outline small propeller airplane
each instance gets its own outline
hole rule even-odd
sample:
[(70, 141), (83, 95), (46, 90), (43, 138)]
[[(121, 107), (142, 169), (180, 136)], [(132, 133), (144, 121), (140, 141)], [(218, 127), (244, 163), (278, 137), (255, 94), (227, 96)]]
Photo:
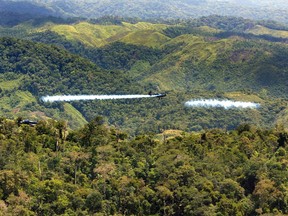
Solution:
[(167, 96), (167, 94), (165, 93), (157, 93), (153, 94), (152, 91), (148, 91), (150, 92), (148, 93), (150, 96), (154, 96), (160, 99), (163, 97)]
[(19, 120), (18, 122), (19, 126), (21, 124), (26, 124), (31, 126), (35, 126), (38, 122), (29, 120), (30, 119), (26, 119), (24, 120)]

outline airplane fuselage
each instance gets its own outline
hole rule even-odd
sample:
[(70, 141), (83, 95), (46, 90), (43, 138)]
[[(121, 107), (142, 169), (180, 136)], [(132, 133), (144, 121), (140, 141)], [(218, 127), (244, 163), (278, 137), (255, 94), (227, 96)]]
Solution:
[(167, 95), (165, 93), (162, 93), (154, 95), (159, 98), (165, 97)]

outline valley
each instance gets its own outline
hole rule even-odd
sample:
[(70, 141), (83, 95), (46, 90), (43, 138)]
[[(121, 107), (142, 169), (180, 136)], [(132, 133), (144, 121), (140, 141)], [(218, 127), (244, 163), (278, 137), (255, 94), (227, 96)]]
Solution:
[(224, 0), (169, 0), (165, 1), (91, 0), (0, 0), (0, 216), (28, 215), (99, 216), (109, 215), (120, 216), (124, 215), (243, 216), (288, 215), (288, 153), (288, 30), (287, 5), (285, 0)]
[[(118, 24), (103, 25), (81, 21), (74, 24), (60, 24), (48, 22), (36, 27), (27, 22), (14, 27), (2, 27), (0, 33), (4, 36), (12, 35), (20, 39), (2, 39), (1, 72), (2, 91), (11, 94), (8, 98), (3, 95), (1, 113), (10, 116), (21, 116), (37, 118), (53, 118), (66, 118), (72, 128), (77, 128), (98, 115), (105, 116), (108, 122), (134, 134), (144, 133), (149, 130), (158, 133), (167, 129), (176, 129), (190, 131), (216, 127), (231, 129), (242, 123), (250, 123), (263, 127), (273, 127), (285, 113), (287, 106), (287, 61), (285, 61), (288, 51), (287, 43), (274, 41), (274, 38), (283, 38), (284, 31), (270, 29), (272, 39), (263, 40), (258, 30), (260, 25), (244, 19), (235, 19), (229, 20), (216, 16), (189, 22), (166, 24), (139, 22), (132, 23), (111, 21)], [(164, 100), (100, 101), (57, 102), (46, 105), (38, 99), (42, 96), (50, 95), (105, 94), (146, 94), (150, 91), (159, 92), (167, 92), (168, 96)], [(184, 107), (184, 102), (197, 98), (207, 98), (230, 99), (242, 101), (261, 102), (261, 108), (253, 111), (253, 116), (250, 110), (229, 110), (205, 108), (188, 109)], [(41, 116), (34, 116), (37, 110), (41, 111)], [(228, 22), (225, 26), (219, 26), (223, 21)], [(247, 25), (244, 30), (239, 30), (242, 25)], [(267, 35), (268, 29), (262, 35)], [(230, 32), (227, 37), (224, 32)]]

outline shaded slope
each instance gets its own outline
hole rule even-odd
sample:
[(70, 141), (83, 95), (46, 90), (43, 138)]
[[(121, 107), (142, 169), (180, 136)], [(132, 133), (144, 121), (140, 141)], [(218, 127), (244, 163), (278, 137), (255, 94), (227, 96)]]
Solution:
[[(1, 53), (2, 57), (1, 72), (18, 74), (6, 84), (14, 87), (16, 92), (18, 84), (25, 94), (21, 93), (24, 99), (30, 91), (34, 97), (49, 94), (145, 94), (151, 90), (158, 92), (169, 90), (170, 92), (164, 100), (102, 101), (76, 102), (71, 103), (72, 107), (60, 103), (50, 104), (30, 104), (24, 108), (28, 110), (45, 112), (50, 116), (69, 118), (63, 114), (63, 110), (73, 114), (74, 118), (83, 123), (83, 118), (78, 116), (77, 109), (88, 121), (98, 115), (106, 116), (110, 123), (120, 127), (132, 133), (142, 133), (148, 131), (158, 132), (167, 129), (196, 130), (212, 127), (218, 127), (232, 129), (240, 123), (247, 122), (263, 126), (270, 126), (274, 123), (276, 115), (287, 106), (284, 101), (272, 99), (266, 96), (281, 97), (287, 97), (287, 46), (283, 43), (275, 43), (255, 38), (251, 39), (237, 36), (227, 37), (216, 37), (220, 29), (204, 26), (197, 26), (188, 33), (171, 36), (165, 32), (165, 37), (162, 25), (158, 26), (146, 23), (129, 24), (125, 23), (117, 27), (130, 30), (129, 34), (118, 34), (110, 30), (102, 36), (96, 36), (108, 44), (100, 47), (87, 46), (81, 42), (82, 36), (69, 41), (66, 37), (47, 30), (45, 26), (34, 34), (28, 34), (26, 38), (44, 42), (56, 44), (58, 48), (39, 44), (9, 39), (2, 39)], [(213, 97), (226, 98), (231, 96), (230, 91), (242, 92), (240, 98), (247, 94), (261, 102), (261, 110), (239, 110), (207, 109), (203, 108), (189, 109), (184, 107), (184, 102), (193, 98), (201, 97), (208, 98)], [(150, 48), (152, 44), (148, 37), (139, 38), (138, 32), (151, 31), (164, 36), (165, 40), (158, 39), (156, 48)], [(69, 50), (88, 58), (96, 63), (98, 67), (86, 59), (80, 58), (60, 49), (59, 47), (64, 47)], [(97, 25), (97, 31), (103, 32), (112, 26)], [(78, 23), (88, 28), (93, 32), (94, 25)], [(16, 102), (5, 108), (7, 112), (15, 106)], [(138, 38), (143, 45), (147, 41), (146, 46), (135, 45)], [(121, 38), (127, 38), (125, 42), (114, 42)], [(86, 39), (97, 34), (92, 33)], [(228, 23), (227, 26), (234, 27)]]
[[(225, 17), (212, 16), (176, 26), (139, 22), (135, 24), (124, 22), (118, 25), (99, 25), (83, 22), (73, 25), (55, 25), (40, 28), (40, 32), (31, 37), (39, 41), (49, 43), (49, 40), (44, 40), (46, 31), (53, 42), (75, 53), (81, 54), (106, 69), (128, 70), (133, 67), (148, 61), (150, 65), (147, 69), (144, 79), (157, 85), (162, 89), (167, 90), (172, 89), (176, 90), (195, 89), (199, 88), (209, 90), (215, 90), (219, 91), (249, 89), (256, 91), (267, 88), (270, 94), (285, 96), (287, 77), (285, 58), (287, 54), (287, 47), (284, 43), (282, 47), (273, 42), (273, 37), (280, 37), (288, 32), (286, 31), (273, 30), (263, 26), (271, 35), (271, 42), (260, 40), (262, 36), (251, 37), (251, 33), (258, 34), (254, 29), (260, 27), (248, 20), (235, 18), (231, 20)], [(47, 32), (47, 28), (62, 35), (62, 39), (57, 36)], [(133, 75), (129, 72), (132, 77), (138, 77), (134, 68)], [(157, 48), (149, 53), (149, 47)], [(124, 42), (121, 46), (117, 41)], [(85, 45), (89, 47), (89, 49), (82, 46)], [(137, 45), (135, 47), (127, 44)], [(206, 24), (209, 26), (200, 26)]]
[[(106, 91), (105, 85), (109, 82), (109, 76), (104, 72), (87, 60), (74, 56), (67, 52), (58, 48), (19, 40), (4, 38), (0, 38), (0, 60), (1, 64), (0, 69), (1, 78), (0, 76), (1, 90), (1, 114), (12, 116), (18, 115), (33, 116), (35, 113), (40, 112), (47, 116), (53, 116), (57, 118), (63, 118), (69, 120), (72, 126), (77, 127), (86, 122), (83, 117), (79, 116), (79, 112), (73, 111), (73, 107), (67, 105), (59, 104), (44, 107), (39, 100), (39, 97), (47, 94), (72, 93), (82, 92), (85, 88), (86, 93), (95, 91), (102, 92)], [(43, 115), (40, 113), (36, 116), (42, 118)]]
[(33, 19), (37, 19), (50, 16), (59, 16), (54, 10), (45, 6), (46, 5), (31, 2), (23, 1), (18, 1), (20, 2), (14, 1), (0, 0), (0, 25), (9, 26), (13, 26), (25, 21)]
[(267, 89), (271, 95), (287, 97), (287, 88), (288, 76), (287, 71), (288, 65), (285, 60), (288, 53), (288, 49), (287, 45), (274, 44), (263, 41), (247, 40), (239, 38), (230, 38), (210, 41), (198, 36), (188, 35), (182, 35), (163, 45), (163, 49), (170, 47), (174, 47), (173, 51), (165, 56), (162, 60), (151, 67), (152, 74), (146, 80), (151, 82), (156, 80), (163, 89), (177, 89), (181, 90), (190, 89), (201, 89), (223, 91), (227, 91), (245, 89), (251, 89), (258, 92), (263, 88)]
[[(55, 93), (59, 92), (59, 84), (63, 88), (67, 89), (68, 93), (73, 90), (74, 79), (79, 81), (77, 88), (82, 89), (86, 86), (94, 86), (93, 89), (98, 88), (96, 86), (100, 85), (107, 76), (94, 65), (85, 59), (74, 56), (67, 52), (56, 47), (51, 47), (44, 45), (23, 41), (5, 38), (1, 39), (1, 50), (0, 58), (2, 63), (0, 67), (0, 73), (11, 72), (18, 74), (23, 74), (29, 77), (32, 81), (27, 80), (32, 85), (27, 85), (27, 87), (33, 94), (38, 95), (50, 93)], [(91, 84), (93, 79), (93, 85)], [(25, 86), (26, 83), (22, 85)]]
[[(142, 71), (142, 74), (131, 74), (129, 70), (127, 73), (115, 70), (111, 71), (107, 71), (100, 69), (89, 61), (70, 54), (68, 52), (55, 47), (14, 39), (0, 38), (1, 50), (0, 60), (1, 62), (0, 71), (3, 76), (0, 83), (6, 83), (1, 95), (1, 113), (9, 117), (18, 116), (31, 117), (38, 119), (50, 117), (61, 118), (67, 120), (72, 127), (78, 127), (85, 122), (85, 119), (92, 119), (96, 116), (101, 115), (105, 116), (111, 124), (117, 125), (133, 134), (148, 131), (159, 131), (166, 129), (199, 130), (208, 127), (216, 127), (232, 128), (242, 122), (244, 117), (245, 122), (252, 122), (265, 125), (271, 123), (271, 119), (267, 121), (261, 117), (266, 110), (255, 110), (253, 116), (249, 110), (230, 110), (223, 119), (223, 109), (210, 110), (198, 109), (191, 110), (183, 107), (183, 103), (196, 95), (192, 93), (182, 93), (178, 91), (172, 92), (164, 100), (152, 99), (134, 100), (73, 102), (69, 105), (61, 103), (43, 104), (38, 97), (49, 94), (130, 94), (145, 93), (152, 89), (157, 89), (157, 85), (154, 85), (150, 82), (143, 82), (146, 76), (146, 70)], [(203, 93), (202, 95), (211, 96), (215, 96), (212, 94)], [(221, 117), (220, 121), (213, 121)], [(142, 60), (143, 64), (146, 62)], [(83, 116), (79, 115), (80, 112)]]

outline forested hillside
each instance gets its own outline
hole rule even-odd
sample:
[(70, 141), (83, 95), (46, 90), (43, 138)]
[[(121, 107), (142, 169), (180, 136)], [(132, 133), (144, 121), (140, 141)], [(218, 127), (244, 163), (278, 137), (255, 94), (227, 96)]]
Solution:
[[(251, 123), (264, 127), (272, 127), (276, 122), (286, 125), (282, 118), (286, 119), (288, 70), (287, 60), (288, 48), (284, 38), (287, 33), (286, 27), (272, 22), (257, 22), (244, 19), (213, 16), (177, 23), (156, 24), (145, 22), (129, 22), (111, 17), (90, 21), (82, 21), (70, 24), (66, 23), (59, 24), (51, 22), (42, 22), (36, 25), (31, 22), (21, 24), (14, 27), (1, 27), (0, 35), (21, 38), (21, 39), (1, 38), (1, 48), (1, 113), (9, 117), (20, 116), (25, 118), (42, 119), (49, 117), (69, 119), (69, 127), (76, 128), (98, 115), (104, 116), (108, 122), (134, 134), (144, 133), (148, 131), (160, 132), (166, 129), (177, 129), (189, 131), (217, 127), (231, 129), (244, 122)], [(168, 96), (163, 100), (147, 99), (107, 101), (81, 101), (66, 103), (42, 103), (40, 96), (64, 94), (146, 94), (150, 91), (157, 92), (168, 92)], [(226, 110), (222, 108), (188, 108), (183, 105), (186, 101), (198, 98), (214, 98), (256, 102), (261, 104), (260, 109), (250, 110), (238, 109)], [(259, 26), (266, 30), (262, 35), (259, 31)], [(274, 34), (267, 35), (267, 29)]]
[(287, 154), (288, 134), (280, 128), (269, 130), (259, 129), (246, 124), (240, 126), (235, 130), (227, 132), (219, 129), (210, 130), (200, 133), (189, 133), (168, 131), (157, 136), (149, 135), (138, 136), (131, 139), (124, 133), (112, 127), (108, 127), (101, 117), (97, 117), (80, 129), (67, 133), (67, 124), (63, 121), (40, 121), (34, 128), (27, 125), (18, 125), (16, 121), (0, 118), (0, 209), (1, 215), (125, 215), (260, 215), (268, 213), (272, 215), (282, 215), (288, 213), (287, 198)]
[[(73, 1), (52, 0), (6, 1), (0, 0), (0, 216), (29, 215), (153, 215), (222, 216), (288, 215), (288, 154), (288, 31), (286, 9), (282, 0), (276, 1), (271, 9), (269, 0), (247, 0), (243, 1), (233, 0), (224, 1), (220, 0), (134, 1), (103, 0)], [(223, 14), (241, 14), (245, 17), (252, 15), (256, 19), (263, 17), (263, 7), (267, 9), (264, 15), (268, 18), (277, 16), (282, 23), (266, 20), (254, 20), (216, 15), (184, 20), (183, 17), (196, 17), (204, 11), (217, 12), (220, 7)], [(57, 101), (49, 102), (42, 96), (93, 95), (94, 100)], [(112, 13), (116, 16), (98, 17)], [(118, 99), (129, 94), (129, 99)], [(119, 13), (130, 17), (118, 17)], [(182, 18), (164, 20), (159, 18)]]

